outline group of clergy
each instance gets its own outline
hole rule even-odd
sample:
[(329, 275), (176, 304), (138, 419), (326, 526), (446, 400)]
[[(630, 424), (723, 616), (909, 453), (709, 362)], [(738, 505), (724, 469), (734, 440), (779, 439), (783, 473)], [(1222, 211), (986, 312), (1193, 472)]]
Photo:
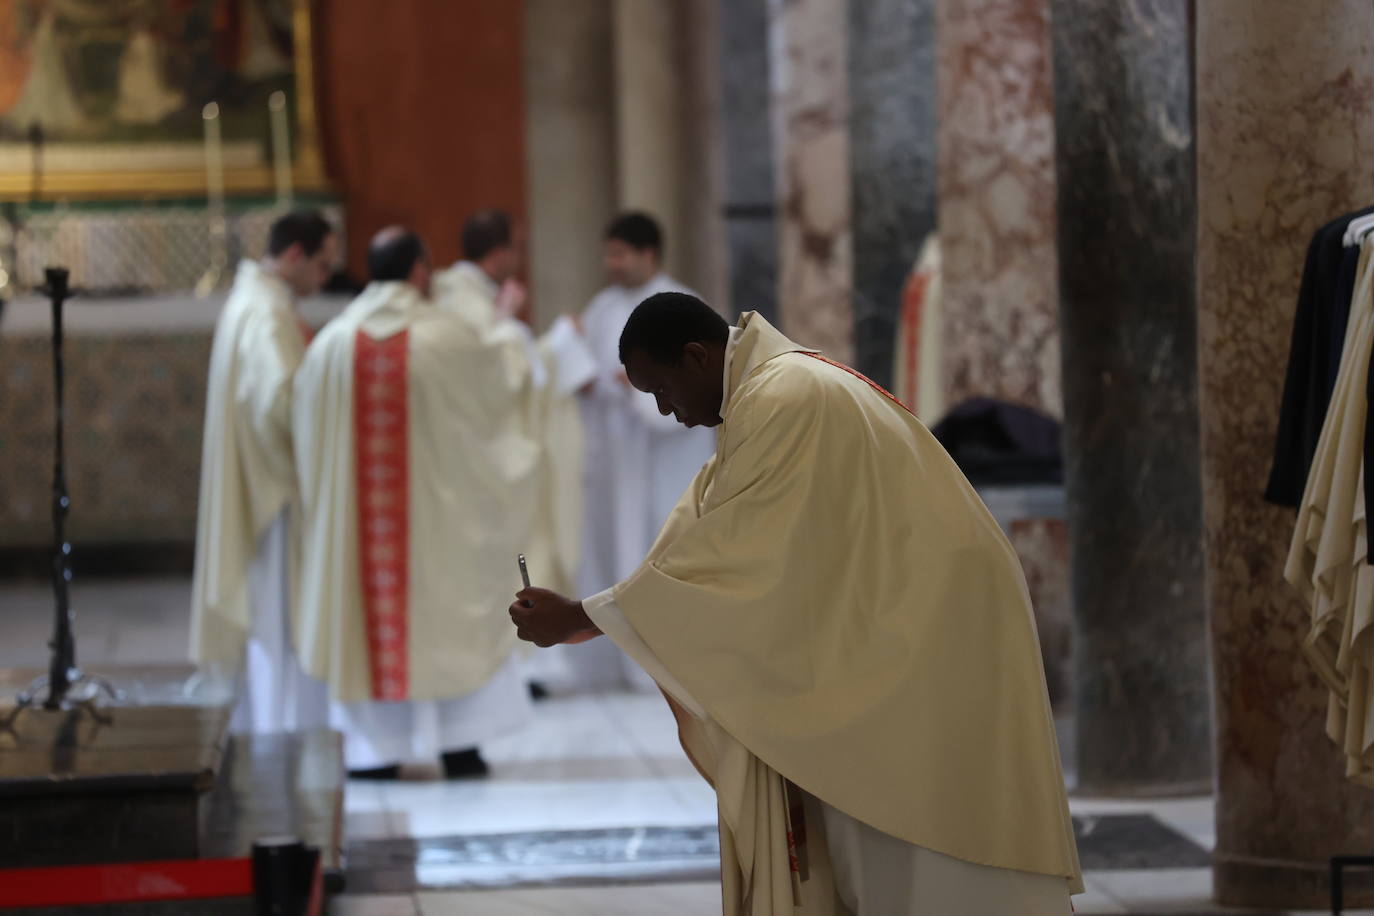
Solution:
[[(368, 246), (369, 286), (308, 344), (293, 303), (319, 289), (334, 256), (333, 231), (316, 213), (289, 214), (274, 225), (265, 259), (242, 264), (215, 335), (208, 400), (192, 639), (197, 659), (242, 671), (238, 728), (277, 731), (327, 722), (344, 733), (346, 763), (355, 777), (396, 778), (401, 763), (438, 755), (449, 778), (485, 774), (479, 745), (532, 716), (517, 639), (537, 645), (575, 676), (644, 680), (660, 688), (677, 721), (684, 751), (717, 792), (725, 916), (1067, 916), (1082, 882), (1028, 590), (1015, 553), (992, 515), (934, 437), (900, 401), (855, 371), (793, 342), (753, 311), (732, 327), (713, 308), (661, 275), (659, 229), (643, 214), (620, 217), (605, 232), (605, 260), (611, 283), (576, 321), (564, 317), (538, 338), (524, 321), (519, 248), (506, 215), (486, 211), (465, 224), (462, 262), (436, 272), (422, 238), (399, 226), (381, 231)], [(524, 553), (538, 587), (517, 588), (516, 553)]]
[(504, 608), (521, 581), (516, 558), (523, 553), (534, 581), (562, 591), (600, 592), (637, 567), (679, 496), (715, 449), (709, 429), (686, 430), (659, 414), (652, 396), (633, 389), (617, 357), (618, 336), (636, 304), (656, 292), (683, 289), (662, 272), (663, 238), (652, 216), (627, 212), (604, 231), (604, 264), (610, 282), (575, 320), (562, 316), (540, 337), (530, 329), (519, 235), (507, 213), (491, 210), (469, 216), (461, 230), (462, 261), (436, 269), (423, 239), (399, 226), (379, 232), (368, 248), (366, 289), (313, 337), (297, 313), (300, 300), (320, 292), (337, 259), (337, 232), (316, 212), (289, 212), (272, 225), (264, 258), (242, 261), (216, 328), (209, 374), (192, 613), (192, 655), (200, 664), (235, 676), (238, 695), (231, 726), (236, 732), (276, 732), (328, 725), (344, 734), (346, 764), (354, 777), (395, 778), (405, 762), (440, 759), (449, 778), (485, 775), (481, 744), (530, 722), (530, 681), (570, 689), (654, 685), (638, 666), (607, 640), (530, 655), (520, 650)]

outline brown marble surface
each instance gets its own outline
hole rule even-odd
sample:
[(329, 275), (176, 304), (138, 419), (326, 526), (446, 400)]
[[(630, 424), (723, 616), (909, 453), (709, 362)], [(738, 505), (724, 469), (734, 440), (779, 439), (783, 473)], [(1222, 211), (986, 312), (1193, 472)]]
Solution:
[(847, 67), (847, 25), (845, 5), (826, 0), (769, 0), (775, 156), (777, 163), (778, 311), (783, 330), (800, 344), (821, 349), (830, 357), (846, 363), (853, 362), (852, 250)]
[(946, 402), (982, 395), (1023, 403), (1059, 416), (1062, 402), (1059, 364), (1053, 115), (1047, 0), (940, 0), (937, 4), (938, 58), (938, 217), (944, 261)]
[(109, 791), (185, 787), (209, 790), (222, 752), (228, 716), (227, 706), (103, 707), (98, 718), (87, 710), (49, 711), (41, 708), (16, 710), (11, 706), (0, 706), (0, 797), (40, 794), (86, 793), (106, 786)]
[[(1366, 160), (1374, 142), (1374, 7), (1357, 0), (1322, 0), (1298, 5), (1280, 0), (1211, 0), (1197, 5), (1198, 239), (1200, 378), (1208, 594), (1214, 652), (1218, 773), (1216, 887), (1222, 902), (1276, 906), (1323, 906), (1327, 856), (1374, 850), (1374, 793), (1344, 781), (1340, 754), (1323, 732), (1326, 696), (1300, 649), (1307, 612), (1281, 577), (1294, 517), (1261, 501), (1271, 455), (1302, 259), (1311, 233), (1326, 220), (1374, 201), (1374, 171)], [(1366, 884), (1360, 904), (1373, 902)]]

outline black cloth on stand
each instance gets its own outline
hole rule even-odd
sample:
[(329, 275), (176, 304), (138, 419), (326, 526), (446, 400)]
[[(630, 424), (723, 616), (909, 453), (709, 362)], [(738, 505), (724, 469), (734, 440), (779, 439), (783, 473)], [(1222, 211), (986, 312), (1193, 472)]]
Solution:
[[(1349, 264), (1342, 238), (1351, 220), (1374, 212), (1374, 206), (1333, 220), (1316, 231), (1309, 245), (1296, 308), (1272, 470), (1264, 496), (1270, 503), (1296, 508), (1301, 500), (1331, 398), (1344, 341), (1354, 282), (1354, 264)], [(1348, 290), (1344, 278), (1348, 269), (1350, 276)]]
[(1019, 484), (1055, 484), (1064, 482), (1060, 424), (1052, 418), (1026, 406), (985, 398), (974, 398), (958, 403), (930, 430), (974, 485)]

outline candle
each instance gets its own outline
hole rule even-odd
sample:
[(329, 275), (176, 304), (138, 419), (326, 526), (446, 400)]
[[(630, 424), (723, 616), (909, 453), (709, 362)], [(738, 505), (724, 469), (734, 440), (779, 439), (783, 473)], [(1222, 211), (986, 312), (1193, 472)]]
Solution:
[(225, 183), (219, 106), (215, 101), (204, 105), (202, 113), (204, 124), (207, 198), (207, 217), (209, 221), (210, 249), (210, 264), (196, 285), (196, 293), (203, 298), (217, 287), (228, 260), (228, 236), (225, 212)]
[(219, 105), (215, 102), (210, 102), (204, 106), (202, 114), (204, 122), (205, 156), (207, 175), (207, 196), (212, 206), (217, 202), (222, 203), (224, 192), (224, 173)]
[(268, 101), (273, 155), (273, 159), (278, 206), (284, 210), (290, 208), (293, 200), (292, 172), (290, 152), (290, 135), (285, 92), (278, 90), (271, 94)]

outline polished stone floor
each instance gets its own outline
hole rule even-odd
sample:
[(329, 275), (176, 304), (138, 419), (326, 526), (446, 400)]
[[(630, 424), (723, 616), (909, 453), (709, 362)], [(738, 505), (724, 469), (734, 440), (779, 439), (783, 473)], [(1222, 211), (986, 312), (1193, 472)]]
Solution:
[[(712, 793), (678, 750), (672, 719), (658, 697), (631, 693), (556, 696), (539, 705), (536, 725), (485, 748), (494, 774), (481, 782), (444, 782), (435, 770), (410, 769), (398, 783), (349, 783), (344, 802), (349, 891), (331, 904), (336, 916), (511, 916), (552, 912), (569, 916), (691, 916), (719, 913)], [(1210, 798), (1142, 802), (1074, 798), (1072, 802), (1089, 892), (1074, 899), (1077, 914), (1192, 914), (1233, 912), (1212, 906), (1206, 858), (1215, 841)], [(185, 661), (187, 582), (179, 579), (79, 582), (74, 591), (80, 658), (88, 664), (177, 664)], [(0, 583), (0, 668), (40, 666), (45, 656), (51, 605), (45, 586)]]

